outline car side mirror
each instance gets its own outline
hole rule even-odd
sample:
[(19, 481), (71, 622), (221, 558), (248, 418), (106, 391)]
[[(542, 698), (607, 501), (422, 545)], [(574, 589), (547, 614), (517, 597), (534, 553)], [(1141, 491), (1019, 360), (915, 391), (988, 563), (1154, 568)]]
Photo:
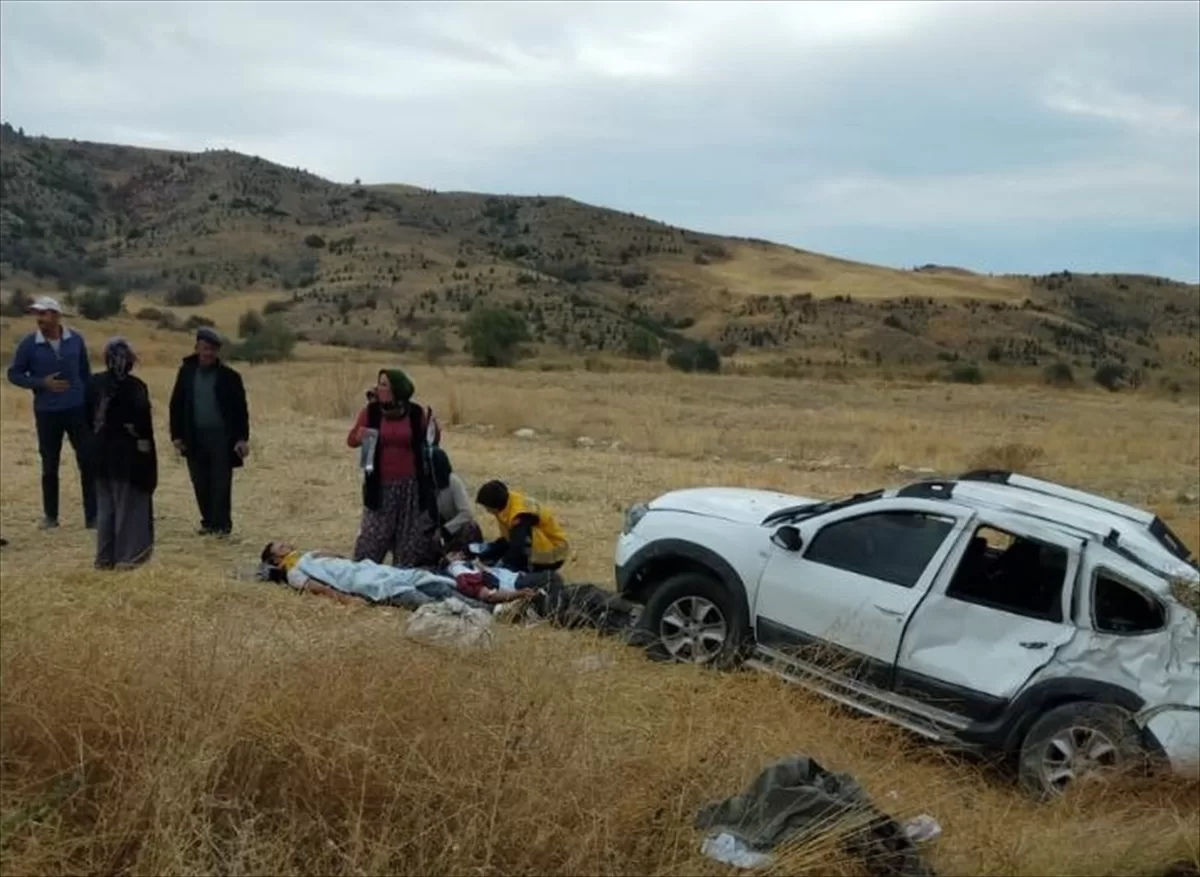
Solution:
[(804, 542), (799, 530), (794, 526), (790, 525), (786, 525), (775, 531), (771, 538), (771, 542), (778, 547), (790, 552), (798, 552), (803, 546)]

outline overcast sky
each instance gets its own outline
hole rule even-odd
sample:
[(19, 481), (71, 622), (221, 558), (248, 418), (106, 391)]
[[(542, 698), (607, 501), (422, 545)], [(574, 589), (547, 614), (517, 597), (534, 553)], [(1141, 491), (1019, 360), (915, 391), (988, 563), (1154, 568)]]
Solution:
[(706, 231), (761, 237), (855, 259), (904, 267), (935, 261), (989, 271), (1126, 270), (1200, 280), (1200, 2), (1157, 2), (735, 2), (513, 3), (127, 2), (5, 0), (0, 6), (0, 104), (4, 119), (30, 133), (182, 149), (229, 147), (341, 181), (404, 182), (436, 188), (529, 194), (561, 194)]

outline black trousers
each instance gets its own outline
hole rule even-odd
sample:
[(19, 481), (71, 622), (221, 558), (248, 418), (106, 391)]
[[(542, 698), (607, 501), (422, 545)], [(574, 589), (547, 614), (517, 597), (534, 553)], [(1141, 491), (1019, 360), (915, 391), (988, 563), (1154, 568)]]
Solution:
[(228, 535), (232, 530), (232, 486), (233, 470), (230, 441), (225, 434), (198, 431), (193, 438), (194, 444), (187, 448), (187, 464), (201, 518), (201, 530)]
[(85, 444), (89, 439), (84, 409), (80, 408), (71, 410), (35, 413), (35, 420), (39, 453), (42, 465), (42, 475), (41, 479), (43, 511), (45, 519), (57, 522), (59, 515), (59, 496), (60, 492), (59, 471), (64, 436), (70, 441), (80, 473), (85, 520), (88, 524), (95, 523), (97, 508), (95, 491), (85, 452)]

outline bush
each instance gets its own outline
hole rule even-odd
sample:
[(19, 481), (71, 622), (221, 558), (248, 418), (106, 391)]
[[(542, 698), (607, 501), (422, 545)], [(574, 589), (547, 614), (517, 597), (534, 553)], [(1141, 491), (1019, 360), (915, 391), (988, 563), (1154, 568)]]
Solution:
[(325, 248), (326, 242), (320, 235), (314, 234), (310, 234), (305, 239), (305, 244), (309, 247), (315, 249)]
[(263, 316), (269, 316), (273, 314), (286, 312), (293, 307), (294, 301), (285, 299), (268, 301), (263, 308)]
[(8, 301), (0, 308), (0, 315), (7, 316), (23, 316), (28, 313), (28, 309), (33, 300), (24, 290), (17, 288), (10, 293)]
[(254, 363), (277, 362), (292, 359), (297, 336), (276, 315), (265, 320), (261, 329), (245, 338), (242, 342), (232, 346), (228, 356), (229, 360)]
[(99, 291), (95, 290), (89, 290), (77, 298), (77, 307), (80, 315), (86, 319), (97, 320), (113, 316), (121, 312), (123, 305), (124, 293), (112, 290)]
[(261, 332), (265, 325), (263, 317), (255, 310), (252, 309), (247, 311), (239, 318), (238, 325), (238, 336), (243, 339), (257, 334)]
[(507, 367), (512, 365), (520, 355), (520, 345), (530, 340), (527, 324), (522, 315), (510, 309), (485, 306), (472, 311), (463, 325), (462, 333), (467, 342), (467, 349), (475, 365), (486, 367)]
[(668, 365), (673, 369), (689, 373), (696, 372), (718, 373), (720, 369), (720, 357), (718, 352), (706, 342), (700, 341), (687, 341), (676, 348), (667, 358)]
[(168, 312), (155, 307), (142, 307), (135, 315), (136, 319), (149, 322), (156, 322), (161, 321)]
[(949, 380), (954, 383), (971, 384), (980, 384), (984, 383), (985, 377), (984, 373), (980, 367), (973, 363), (965, 363), (955, 366), (950, 369), (948, 373)]
[(1052, 386), (1061, 387), (1072, 386), (1076, 382), (1070, 365), (1065, 362), (1059, 361), (1047, 366), (1044, 370), (1043, 375), (1045, 383)]
[(441, 328), (432, 326), (425, 334), (423, 341), (423, 347), (429, 364), (436, 364), (444, 357), (450, 353), (451, 349)]
[(634, 270), (623, 271), (619, 276), (621, 286), (627, 289), (634, 289), (642, 286), (649, 280), (649, 272), (643, 269), (632, 269)]
[(216, 322), (202, 315), (192, 315), (187, 318), (183, 325), (184, 330), (194, 331), (202, 327), (214, 327)]
[(626, 343), (626, 354), (634, 359), (647, 360), (659, 359), (661, 352), (661, 346), (658, 338), (645, 328), (637, 327), (630, 335)]
[(167, 294), (167, 304), (179, 307), (190, 307), (204, 304), (207, 298), (205, 290), (199, 283), (187, 282), (180, 285)]
[(1109, 361), (1101, 364), (1094, 372), (1093, 379), (1097, 384), (1112, 392), (1118, 391), (1124, 383), (1128, 375), (1128, 369), (1123, 364)]

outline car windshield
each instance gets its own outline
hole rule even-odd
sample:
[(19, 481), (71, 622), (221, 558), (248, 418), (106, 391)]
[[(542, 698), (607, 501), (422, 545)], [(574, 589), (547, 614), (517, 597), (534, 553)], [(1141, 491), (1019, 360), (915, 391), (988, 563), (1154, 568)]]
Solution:
[(794, 522), (863, 502), (870, 501), (882, 497), (885, 489), (878, 489), (868, 492), (854, 494), (850, 496), (837, 499), (788, 507), (774, 512), (763, 520), (762, 525), (769, 526), (785, 522)]

